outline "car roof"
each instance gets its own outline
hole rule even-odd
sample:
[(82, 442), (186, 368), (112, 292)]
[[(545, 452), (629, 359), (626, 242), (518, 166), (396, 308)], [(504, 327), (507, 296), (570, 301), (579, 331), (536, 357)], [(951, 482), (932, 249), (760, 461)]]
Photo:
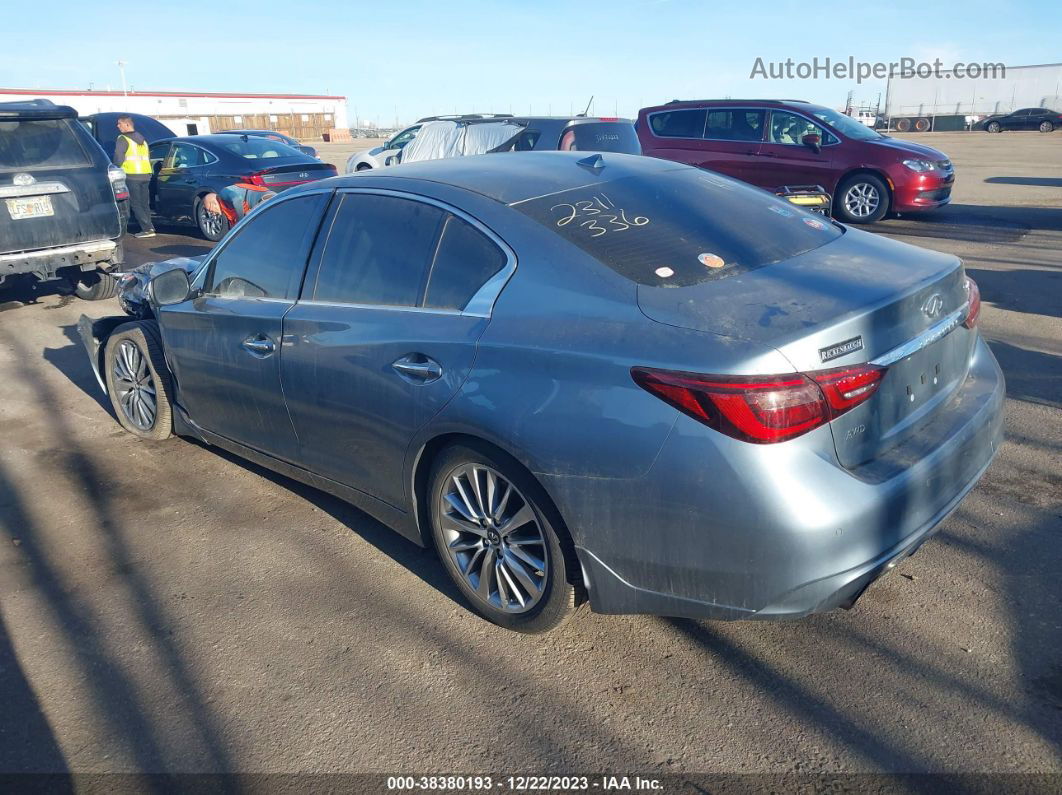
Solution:
[[(243, 134), (254, 135), (275, 135), (282, 138), (292, 138), (292, 136), (277, 131), (260, 129), (249, 129), (241, 128), (239, 129), (218, 131), (209, 135), (239, 135)], [(199, 137), (207, 137), (205, 136), (196, 136)]]
[[(232, 143), (231, 136), (226, 133), (209, 134), (189, 136), (173, 136), (157, 140), (152, 143), (177, 142), (184, 142), (196, 144), (211, 144), (219, 146), (224, 146)], [(258, 138), (260, 136), (253, 136), (248, 133), (248, 137)]]
[(822, 106), (801, 99), (752, 98), (719, 98), (717, 99), (705, 99), (683, 100), (675, 99), (663, 104), (642, 108), (640, 113), (652, 112), (661, 110), (691, 107), (695, 108), (708, 105), (754, 104), (775, 107), (782, 107), (791, 105), (812, 108), (817, 108)]
[(45, 119), (68, 118), (77, 118), (77, 112), (73, 107), (62, 105), (56, 105), (48, 100), (40, 99), (0, 103), (0, 117), (24, 117)]
[(540, 151), (496, 153), (416, 162), (392, 166), (381, 174), (353, 174), (328, 179), (329, 184), (339, 188), (365, 186), (367, 178), (419, 180), (453, 186), (482, 195), (502, 203), (509, 204), (586, 185), (611, 181), (625, 177), (660, 173), (693, 168), (680, 163), (642, 156), (605, 152), (601, 153)]

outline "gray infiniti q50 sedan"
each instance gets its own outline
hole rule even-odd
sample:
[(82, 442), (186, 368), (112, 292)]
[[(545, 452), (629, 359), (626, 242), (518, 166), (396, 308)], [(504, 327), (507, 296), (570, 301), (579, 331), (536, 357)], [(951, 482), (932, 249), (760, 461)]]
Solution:
[(1001, 441), (1004, 383), (999, 367), (977, 331), (980, 295), (958, 259), (841, 226), (742, 183), (672, 162), (617, 154), (519, 153), (412, 164), (374, 175), (332, 178), (290, 190), (253, 212), (197, 267), (155, 268), (149, 287), (153, 319), (82, 319), (81, 332), (121, 425), (141, 438), (195, 437), (344, 498), (421, 545), (432, 544), (467, 601), (486, 618), (511, 629), (542, 632), (587, 600), (595, 611), (729, 619), (798, 617), (854, 603), (870, 583), (923, 543), (983, 474)]

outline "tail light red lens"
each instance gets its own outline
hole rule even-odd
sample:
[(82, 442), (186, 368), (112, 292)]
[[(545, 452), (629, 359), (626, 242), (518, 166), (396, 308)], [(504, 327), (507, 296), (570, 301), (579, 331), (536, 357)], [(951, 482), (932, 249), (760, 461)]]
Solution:
[(108, 168), (108, 175), (112, 188), (113, 193), (116, 200), (124, 200), (129, 198), (127, 183), (124, 170), (110, 164)]
[(801, 374), (743, 377), (706, 375), (636, 367), (631, 370), (632, 377), (639, 386), (695, 419), (733, 438), (760, 444), (781, 442), (799, 436), (836, 418), (870, 398), (876, 390), (885, 372), (885, 368), (865, 364)]
[(963, 323), (965, 327), (972, 329), (977, 325), (981, 308), (981, 301), (979, 288), (975, 281), (967, 276), (965, 282), (968, 299), (968, 308), (966, 317)]

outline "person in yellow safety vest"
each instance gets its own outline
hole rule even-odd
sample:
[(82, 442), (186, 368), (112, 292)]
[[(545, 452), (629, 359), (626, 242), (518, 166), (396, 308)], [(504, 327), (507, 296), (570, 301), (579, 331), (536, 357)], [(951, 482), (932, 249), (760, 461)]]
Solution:
[(154, 237), (156, 233), (151, 220), (150, 199), (150, 184), (153, 174), (147, 141), (141, 133), (135, 131), (132, 118), (128, 116), (119, 116), (116, 124), (119, 134), (116, 142), (113, 163), (125, 172), (129, 193), (129, 208), (139, 225), (141, 231), (134, 236), (138, 238), (147, 238)]

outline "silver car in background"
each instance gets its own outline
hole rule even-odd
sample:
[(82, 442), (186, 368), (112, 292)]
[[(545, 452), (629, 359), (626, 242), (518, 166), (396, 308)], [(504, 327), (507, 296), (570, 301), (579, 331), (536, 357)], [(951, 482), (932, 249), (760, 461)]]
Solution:
[(173, 433), (198, 438), (342, 497), (421, 545), (433, 545), (468, 604), (495, 623), (520, 631), (549, 630), (587, 599), (594, 611), (728, 619), (792, 618), (853, 604), (870, 584), (924, 542), (985, 472), (1001, 440), (1004, 377), (977, 329), (980, 299), (960, 260), (833, 223), (748, 185), (673, 162), (619, 154), (518, 153), (405, 164), (374, 174), (334, 178), (290, 189), (244, 219), (198, 267), (159, 267), (147, 285), (153, 319), (83, 318), (80, 331), (121, 424), (138, 437), (161, 440)]
[[(397, 165), (406, 161), (407, 147), (418, 149), (414, 159), (421, 160), (482, 154), (487, 152), (560, 151), (610, 152), (640, 155), (642, 150), (633, 123), (627, 119), (608, 117), (547, 117), (498, 115), (494, 116), (467, 115), (456, 117), (433, 117), (420, 120), (417, 124), (405, 129), (381, 146), (351, 155), (344, 170), (347, 174)], [(418, 135), (430, 130), (437, 141), (422, 148), (418, 146)], [(490, 128), (491, 132), (472, 130), (480, 126)], [(523, 131), (519, 134), (507, 134), (518, 128)], [(474, 131), (482, 134), (473, 136)]]

